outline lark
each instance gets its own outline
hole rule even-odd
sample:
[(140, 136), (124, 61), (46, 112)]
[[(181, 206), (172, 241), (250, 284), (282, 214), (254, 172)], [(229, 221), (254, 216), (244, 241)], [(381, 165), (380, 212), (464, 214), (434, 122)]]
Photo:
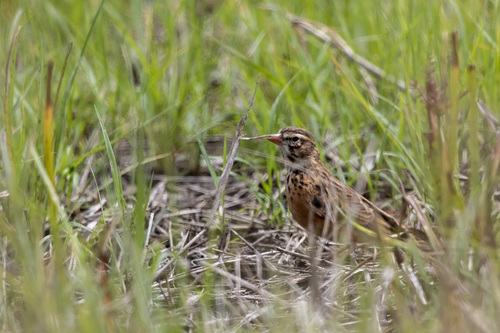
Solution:
[(287, 171), (286, 182), (286, 196), (289, 208), (294, 220), (307, 230), (314, 234), (336, 242), (364, 242), (368, 239), (382, 239), (387, 236), (405, 233), (405, 229), (396, 218), (380, 209), (353, 189), (339, 180), (331, 174), (322, 161), (314, 139), (310, 133), (300, 127), (284, 127), (276, 134), (260, 136), (279, 146), (282, 153)]

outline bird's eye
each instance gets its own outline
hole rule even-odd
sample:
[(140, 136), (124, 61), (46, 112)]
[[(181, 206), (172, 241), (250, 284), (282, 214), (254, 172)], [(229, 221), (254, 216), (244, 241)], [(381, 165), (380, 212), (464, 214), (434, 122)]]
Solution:
[(294, 138), (293, 136), (291, 140), (294, 142), (295, 142), (299, 141), (299, 137), (298, 136), (294, 136)]

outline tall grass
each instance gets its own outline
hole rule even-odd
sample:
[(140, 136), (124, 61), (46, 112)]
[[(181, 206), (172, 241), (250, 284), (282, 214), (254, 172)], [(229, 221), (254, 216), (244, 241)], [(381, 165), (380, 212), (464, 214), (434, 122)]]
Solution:
[[(1, 1), (0, 5), (0, 53), (3, 111), (0, 115), (0, 204), (0, 330), (5, 331), (158, 331), (303, 330), (381, 331), (379, 307), (391, 309), (389, 326), (398, 331), (498, 331), (500, 304), (498, 236), (498, 174), (500, 146), (497, 140), (500, 70), (499, 4), (495, 1), (296, 1), (105, 1)], [(319, 141), (330, 138), (320, 149), (323, 157), (338, 156), (330, 170), (350, 185), (367, 176), (369, 196), (377, 198), (379, 179), (388, 180), (395, 207), (402, 201), (400, 182), (416, 191), (416, 203), (438, 237), (443, 253), (428, 255), (412, 250), (427, 302), (422, 302), (407, 281), (411, 279), (383, 260), (371, 279), (354, 273), (343, 280), (332, 279), (329, 290), (335, 311), (321, 314), (307, 299), (296, 298), (276, 285), (260, 290), (267, 299), (258, 304), (252, 324), (241, 324), (249, 309), (224, 299), (225, 285), (233, 280), (210, 261), (201, 280), (193, 282), (182, 262), (186, 248), (163, 249), (159, 244), (147, 244), (147, 205), (152, 182), (145, 174), (147, 159), (155, 161), (155, 169), (169, 175), (195, 173), (202, 160), (211, 163), (206, 150), (189, 142), (215, 135), (233, 135), (238, 119), (247, 108), (257, 78), (261, 84), (244, 130), (249, 135), (271, 133), (286, 125), (306, 126)], [(353, 50), (407, 85), (403, 92), (389, 80), (370, 79), (331, 46), (291, 24), (286, 12), (334, 29)], [(269, 217), (275, 217), (284, 206), (271, 198), (281, 166), (270, 143), (243, 143), (239, 155), (243, 165), (265, 165), (266, 180), (257, 194), (263, 207), (270, 204)], [(135, 161), (127, 179), (135, 188), (134, 201), (124, 194), (116, 149), (125, 140)], [(91, 229), (77, 216), (89, 204), (82, 193), (93, 188), (103, 208)], [(175, 278), (167, 298), (155, 283), (160, 263), (168, 259)], [(177, 171), (174, 156), (187, 155), (188, 167)], [(352, 259), (340, 257), (335, 261), (342, 265)]]

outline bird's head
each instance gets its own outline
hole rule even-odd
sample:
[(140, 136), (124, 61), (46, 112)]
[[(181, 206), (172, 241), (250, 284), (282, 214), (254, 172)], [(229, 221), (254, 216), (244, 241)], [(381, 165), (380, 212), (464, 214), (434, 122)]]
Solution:
[(265, 136), (266, 139), (279, 146), (283, 156), (289, 166), (290, 165), (293, 169), (294, 166), (299, 167), (306, 168), (320, 159), (319, 153), (312, 135), (304, 129), (297, 127), (284, 127), (276, 134)]

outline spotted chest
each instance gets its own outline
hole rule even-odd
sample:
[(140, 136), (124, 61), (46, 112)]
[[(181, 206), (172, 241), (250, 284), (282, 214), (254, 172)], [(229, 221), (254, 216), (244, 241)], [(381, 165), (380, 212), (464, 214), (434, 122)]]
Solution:
[[(317, 166), (306, 170), (292, 169), (288, 171), (286, 183), (286, 192), (288, 205), (294, 219), (304, 228), (314, 233), (334, 240), (345, 236), (344, 233), (348, 233), (354, 240), (362, 238), (360, 233), (355, 231), (351, 236), (346, 226), (350, 225), (349, 220), (357, 223), (366, 228), (376, 232), (390, 233), (390, 228), (380, 215), (375, 212), (368, 201), (358, 194), (351, 188), (341, 183), (324, 168)], [(382, 226), (382, 230), (377, 229)]]
[(307, 230), (312, 230), (315, 234), (320, 235), (329, 232), (331, 228), (324, 230), (325, 220), (326, 202), (335, 196), (331, 188), (324, 186), (324, 182), (325, 178), (321, 177), (314, 172), (309, 171), (295, 170), (288, 171), (286, 183), (286, 193), (288, 205), (294, 219), (303, 227)]

